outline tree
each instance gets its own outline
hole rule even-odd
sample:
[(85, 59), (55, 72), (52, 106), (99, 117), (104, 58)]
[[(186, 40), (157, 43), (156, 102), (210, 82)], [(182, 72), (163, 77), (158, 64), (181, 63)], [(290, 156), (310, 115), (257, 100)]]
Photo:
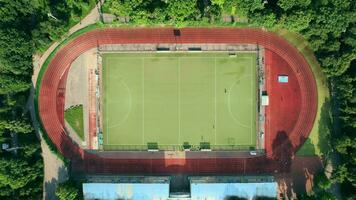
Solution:
[(17, 120), (0, 120), (0, 130), (6, 129), (12, 131), (10, 132), (23, 133), (30, 133), (34, 130), (33, 129), (30, 123), (26, 121), (19, 119)]
[(356, 59), (356, 54), (354, 54), (351, 52), (346, 52), (341, 55), (337, 54), (334, 54), (323, 57), (318, 60), (320, 60), (322, 65), (323, 65), (323, 69), (330, 77), (330, 75), (334, 76), (338, 76), (342, 74), (348, 69), (350, 65), (352, 60)]
[(291, 12), (290, 12), (283, 14), (279, 21), (279, 24), (282, 24), (284, 28), (288, 29), (288, 30), (296, 32), (300, 32), (303, 30), (307, 29), (309, 26), (309, 24), (312, 19), (312, 15), (310, 12), (306, 11), (293, 11)]
[(347, 178), (349, 173), (348, 172), (346, 165), (339, 165), (338, 167), (334, 169), (332, 174), (331, 181), (335, 183), (341, 183)]
[(351, 139), (350, 137), (346, 136), (343, 137), (338, 139), (337, 140), (335, 144), (335, 148), (339, 153), (344, 154), (348, 154), (348, 148), (352, 148), (356, 149), (356, 140), (355, 138)]
[(182, 22), (186, 20), (193, 20), (195, 17), (192, 15), (197, 12), (197, 0), (192, 0), (188, 1), (182, 0), (170, 0), (166, 3), (168, 4), (167, 10), (167, 14), (174, 23), (177, 23)]
[(75, 182), (71, 180), (69, 180), (63, 183), (60, 183), (57, 188), (55, 193), (57, 197), (61, 200), (74, 200), (78, 199), (79, 194), (79, 190), (78, 189), (76, 186)]
[(253, 20), (256, 25), (259, 25), (267, 28), (271, 28), (275, 26), (277, 22), (277, 16), (273, 13), (255, 13), (254, 15), (248, 16)]
[(322, 191), (329, 189), (332, 183), (326, 176), (324, 172), (319, 172), (321, 173), (317, 174), (314, 181), (316, 189), (319, 190), (324, 190)]
[(311, 1), (312, 0), (279, 0), (277, 3), (279, 7), (280, 7), (285, 11), (290, 10), (292, 8), (299, 7), (306, 8), (310, 5)]
[(11, 73), (15, 75), (21, 75), (24, 77), (28, 76), (29, 77), (32, 73), (32, 54), (34, 51), (31, 41), (30, 37), (23, 32), (15, 29), (0, 29), (0, 65), (1, 73), (8, 72), (6, 73)]
[(239, 11), (240, 9), (242, 13), (255, 13), (257, 11), (261, 11), (263, 10), (265, 5), (267, 1), (259, 0), (237, 0), (237, 8)]
[(31, 87), (31, 83), (22, 76), (7, 74), (4, 73), (0, 74), (0, 94), (4, 94), (22, 92), (27, 90)]
[(12, 189), (15, 190), (22, 188), (26, 186), (29, 186), (35, 182), (36, 182), (37, 178), (41, 177), (42, 173), (43, 166), (41, 161), (29, 161), (34, 163), (34, 165), (32, 165), (26, 161), (25, 160), (15, 159), (14, 158), (6, 159), (2, 158), (1, 160), (0, 158), (0, 166), (2, 166), (0, 169), (0, 182), (4, 185), (6, 185)]
[(9, 0), (1, 0), (0, 3), (0, 26), (7, 27), (15, 27), (22, 28), (27, 27), (33, 24), (32, 19), (35, 18), (38, 13), (41, 13), (42, 6), (39, 0), (15, 0), (17, 1)]
[(225, 4), (225, 0), (211, 0), (212, 5), (217, 5), (222, 8), (223, 8), (224, 4)]

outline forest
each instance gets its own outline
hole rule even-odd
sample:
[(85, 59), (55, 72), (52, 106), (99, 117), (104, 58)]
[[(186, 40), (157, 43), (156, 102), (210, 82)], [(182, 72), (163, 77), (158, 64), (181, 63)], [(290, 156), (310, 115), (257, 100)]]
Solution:
[[(342, 187), (341, 191), (345, 199), (356, 199), (356, 108), (355, 86), (356, 64), (356, 1), (350, 0), (106, 0), (102, 8), (102, 12), (114, 14), (119, 18), (129, 18), (128, 24), (142, 26), (166, 25), (179, 27), (190, 26), (208, 26), (263, 27), (267, 29), (285, 29), (300, 34), (308, 41), (328, 79), (331, 94), (333, 130), (331, 134), (330, 151), (337, 155), (339, 162), (330, 179), (320, 178), (316, 180), (315, 188), (312, 195), (299, 197), (303, 199), (336, 199), (329, 190), (331, 183), (339, 183)], [(0, 199), (40, 199), (42, 194), (43, 174), (43, 162), (41, 156), (40, 142), (30, 119), (28, 103), (31, 89), (33, 89), (31, 78), (33, 71), (32, 59), (34, 54), (40, 54), (46, 50), (52, 42), (63, 39), (70, 27), (79, 22), (95, 6), (96, 0), (0, 0), (0, 142), (9, 144), (9, 149), (0, 151)], [(226, 17), (235, 16), (234, 20), (226, 21)]]
[(0, 199), (22, 200), (27, 199), (42, 200), (44, 170), (43, 172), (43, 160), (41, 156), (41, 149), (39, 137), (36, 133), (30, 118), (30, 109), (34, 109), (27, 103), (31, 102), (30, 92), (33, 87), (31, 80), (33, 69), (32, 59), (34, 54), (44, 51), (52, 42), (61, 39), (70, 27), (79, 22), (81, 17), (85, 16), (95, 5), (96, 1), (75, 1), (65, 0), (61, 1), (51, 0), (0, 0), (0, 141), (1, 145), (7, 144), (7, 149), (0, 149)]

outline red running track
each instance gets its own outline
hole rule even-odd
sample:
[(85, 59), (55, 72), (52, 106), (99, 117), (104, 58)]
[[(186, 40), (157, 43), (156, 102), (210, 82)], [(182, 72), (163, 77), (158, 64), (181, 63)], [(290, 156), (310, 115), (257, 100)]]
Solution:
[[(289, 170), (291, 159), (296, 151), (308, 136), (313, 125), (317, 109), (317, 96), (316, 83), (312, 72), (308, 64), (301, 54), (296, 49), (283, 39), (273, 33), (258, 29), (218, 28), (183, 28), (179, 37), (174, 36), (172, 28), (151, 28), (119, 29), (109, 28), (91, 31), (75, 38), (62, 48), (58, 52), (49, 64), (41, 81), (38, 104), (39, 112), (42, 124), (49, 137), (63, 155), (72, 161), (72, 170), (87, 173), (192, 173), (196, 174), (233, 173), (263, 173), (277, 171)], [(266, 51), (265, 59), (267, 72), (267, 87), (271, 100), (271, 104), (267, 110), (266, 156), (248, 158), (171, 159), (163, 157), (159, 159), (106, 158), (97, 153), (86, 151), (82, 149), (69, 138), (63, 126), (63, 110), (64, 96), (61, 92), (66, 79), (66, 73), (72, 62), (80, 55), (86, 51), (99, 45), (110, 44), (133, 44), (135, 43), (219, 43), (242, 44), (257, 44), (265, 47)], [(290, 83), (287, 87), (280, 85), (275, 81), (277, 74), (289, 74)]]

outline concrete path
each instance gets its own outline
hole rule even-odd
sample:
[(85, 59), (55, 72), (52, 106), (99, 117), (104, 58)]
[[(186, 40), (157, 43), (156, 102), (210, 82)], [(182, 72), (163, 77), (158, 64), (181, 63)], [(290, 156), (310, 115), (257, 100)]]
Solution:
[[(49, 200), (56, 199), (55, 193), (55, 189), (58, 183), (62, 182), (68, 179), (68, 170), (65, 166), (63, 162), (55, 155), (51, 152), (48, 146), (44, 140), (40, 137), (40, 133), (38, 135), (41, 139), (42, 154), (44, 162), (44, 182), (43, 199)], [(33, 123), (36, 130), (38, 130), (38, 122), (36, 118), (36, 114), (34, 108), (34, 93), (35, 87), (39, 72), (43, 64), (48, 57), (51, 53), (60, 43), (60, 42), (55, 42), (41, 55), (33, 55), (33, 74), (32, 78), (33, 86), (30, 92), (30, 97), (27, 104), (27, 108), (30, 110)], [(74, 26), (69, 30), (68, 35), (69, 35), (91, 24), (98, 22), (100, 18), (99, 10), (104, 0), (101, 0), (89, 14), (79, 23)]]

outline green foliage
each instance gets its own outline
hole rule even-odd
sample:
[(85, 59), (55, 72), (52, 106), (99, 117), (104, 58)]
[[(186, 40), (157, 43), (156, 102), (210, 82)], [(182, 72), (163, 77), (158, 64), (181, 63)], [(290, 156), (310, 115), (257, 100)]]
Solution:
[(279, 0), (277, 3), (277, 5), (285, 11), (290, 10), (292, 8), (299, 7), (303, 8), (307, 8), (310, 5), (311, 1), (312, 0)]
[(295, 32), (299, 32), (308, 28), (309, 26), (309, 24), (312, 19), (312, 14), (309, 12), (302, 11), (299, 11), (295, 12), (289, 12), (282, 15), (280, 19), (280, 23), (282, 27), (288, 30)]
[(189, 20), (194, 17), (193, 14), (196, 13), (197, 9), (197, 4), (196, 0), (184, 1), (186, 0), (169, 0), (167, 9), (168, 15), (171, 20), (176, 23), (182, 22), (186, 20)]
[(313, 193), (309, 195), (305, 194), (298, 197), (298, 200), (337, 200), (337, 199), (332, 193), (328, 192), (324, 192), (326, 191), (318, 193)]
[(0, 143), (4, 142), (10, 144), (11, 151), (0, 150), (0, 199), (42, 199), (43, 171), (43, 164), (40, 149), (40, 144), (29, 120), (28, 112), (26, 105), (28, 100), (29, 90), (32, 87), (31, 78), (33, 71), (32, 61), (35, 50), (43, 50), (52, 42), (61, 38), (71, 25), (76, 23), (94, 7), (96, 0), (80, 0), (76, 1), (72, 0), (0, 0)]
[(335, 148), (339, 153), (344, 154), (348, 154), (351, 148), (352, 149), (356, 149), (356, 140), (355, 138), (351, 138), (347, 136), (343, 136), (345, 137), (339, 138), (337, 139), (335, 143)]
[(14, 26), (13, 25), (17, 27), (21, 25), (23, 23), (28, 23), (32, 24), (31, 19), (35, 17), (36, 17), (37, 14), (41, 12), (41, 5), (40, 0), (15, 0), (17, 1), (11, 0), (1, 0), (0, 3), (0, 17), (1, 25), (12, 26)]
[(59, 200), (74, 200), (78, 199), (79, 195), (79, 190), (77, 187), (75, 182), (71, 180), (69, 180), (63, 183), (60, 183), (57, 188), (55, 193)]
[(224, 6), (225, 2), (225, 0), (211, 0), (212, 5), (217, 5), (222, 8)]
[(329, 189), (331, 186), (331, 181), (326, 176), (324, 172), (320, 172), (320, 173), (316, 175), (314, 182), (315, 183), (315, 187), (319, 190), (324, 190), (322, 191)]
[(2, 73), (6, 72), (7, 74), (10, 73), (27, 77), (32, 74), (32, 59), (33, 47), (29, 36), (25, 33), (19, 30), (11, 28), (9, 29), (0, 29), (0, 68)]
[(348, 175), (348, 171), (346, 166), (344, 165), (340, 165), (335, 169), (334, 169), (331, 179), (332, 181), (337, 183), (341, 183), (345, 180), (347, 179)]
[(16, 120), (1, 120), (0, 123), (0, 131), (2, 131), (7, 130), (11, 132), (22, 133), (29, 133), (33, 132), (33, 129), (31, 125), (28, 121), (20, 120), (22, 119), (18, 119)]
[(31, 84), (29, 83), (29, 79), (26, 80), (23, 76), (15, 75), (11, 73), (3, 73), (1, 74), (0, 75), (0, 83), (2, 87), (0, 89), (0, 94), (5, 94), (21, 92), (26, 91), (31, 87)]
[[(2, 166), (0, 169), (0, 199), (40, 199), (42, 195), (43, 171), (43, 164), (42, 159), (40, 155), (40, 148), (38, 142), (36, 143), (32, 142), (31, 139), (26, 139), (26, 143), (19, 142), (22, 148), (17, 150), (17, 156), (13, 157), (10, 153), (4, 152), (0, 153), (2, 158), (0, 160), (0, 165)], [(32, 132), (32, 138), (35, 134)], [(21, 139), (21, 136), (18, 137)]]

